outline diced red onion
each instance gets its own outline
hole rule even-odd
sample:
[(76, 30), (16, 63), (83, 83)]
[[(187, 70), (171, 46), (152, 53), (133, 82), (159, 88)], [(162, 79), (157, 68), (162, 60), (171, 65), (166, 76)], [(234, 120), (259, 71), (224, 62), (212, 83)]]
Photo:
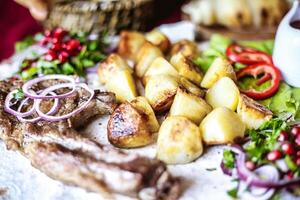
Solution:
[[(16, 90), (9, 92), (8, 95), (6, 97), (5, 101), (5, 105), (4, 110), (9, 113), (15, 116), (22, 117), (26, 117), (31, 115), (34, 111), (34, 107), (32, 107), (29, 111), (23, 112), (20, 111), (22, 110), (15, 111), (17, 110), (13, 110), (10, 106), (11, 106), (10, 104), (12, 99), (14, 99), (14, 96), (13, 96), (16, 91)], [(25, 101), (26, 99), (21, 102), (21, 103)]]
[[(33, 99), (45, 99), (60, 98), (64, 98), (74, 93), (76, 89), (76, 80), (72, 77), (64, 75), (49, 75), (41, 77), (40, 77), (27, 81), (22, 87), (23, 92), (25, 96), (30, 98)], [(49, 80), (53, 80), (54, 79), (63, 80), (67, 81), (72, 85), (68, 86), (73, 89), (72, 90), (64, 94), (58, 94), (55, 96), (48, 96), (41, 93), (42, 94), (37, 94), (34, 92), (32, 92), (31, 88), (33, 85), (43, 81)]]
[[(80, 112), (87, 106), (94, 96), (94, 90), (90, 89), (86, 84), (82, 83), (80, 84), (76, 84), (76, 87), (80, 87), (85, 89), (86, 90), (90, 93), (90, 96), (88, 100), (82, 105), (78, 108), (67, 114), (60, 116), (52, 116), (48, 114), (43, 113), (40, 109), (40, 104), (42, 100), (41, 99), (37, 99), (35, 104), (34, 106), (36, 111), (41, 118), (45, 120), (54, 122), (69, 118), (74, 115), (78, 114)], [(40, 94), (45, 96), (49, 93), (55, 90), (66, 87), (71, 87), (74, 85), (71, 83), (62, 83), (64, 84), (60, 84), (52, 86), (44, 90), (44, 91)]]

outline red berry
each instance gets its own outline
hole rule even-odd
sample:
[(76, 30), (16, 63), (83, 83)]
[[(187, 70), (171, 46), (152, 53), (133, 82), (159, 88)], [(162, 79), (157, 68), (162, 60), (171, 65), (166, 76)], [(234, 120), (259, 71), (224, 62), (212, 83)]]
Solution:
[(80, 45), (80, 41), (75, 39), (72, 39), (68, 41), (66, 48), (69, 52), (71, 52), (75, 50), (77, 50)]
[(288, 140), (288, 136), (289, 136), (288, 132), (284, 131), (281, 131), (279, 136), (278, 137), (278, 141), (283, 142), (287, 140)]
[(289, 155), (293, 154), (294, 153), (294, 149), (291, 143), (285, 143), (283, 144), (282, 144), (281, 148), (283, 152)]
[(269, 152), (267, 156), (267, 159), (270, 161), (274, 161), (280, 159), (282, 155), (281, 156), (281, 152), (278, 150), (274, 150), (270, 152)]
[(52, 41), (53, 44), (61, 43), (61, 39), (59, 38), (53, 38)]
[(300, 151), (297, 151), (296, 155), (299, 159), (300, 157)]
[(252, 171), (253, 170), (255, 169), (255, 164), (251, 161), (246, 161), (246, 163), (245, 164), (248, 169)]
[(61, 50), (62, 47), (60, 43), (55, 43), (57, 44), (53, 44), (51, 48), (52, 50), (57, 51)]
[(69, 56), (70, 55), (66, 52), (65, 51), (61, 52), (58, 56), (59, 61), (62, 63), (66, 62), (68, 60)]
[(293, 129), (292, 127), (291, 133), (295, 136), (296, 136), (300, 135), (300, 127), (294, 127)]
[(62, 39), (66, 34), (67, 32), (61, 28), (56, 28), (53, 33), (53, 37), (56, 38)]
[(299, 146), (300, 146), (300, 135), (297, 135), (295, 139), (295, 143)]
[(56, 59), (57, 57), (56, 53), (52, 50), (49, 50), (45, 56), (44, 55), (44, 59), (48, 61), (52, 61)]
[(43, 37), (39, 42), (40, 45), (43, 46), (47, 45), (48, 41), (49, 43), (49, 38), (47, 37)]
[(295, 162), (297, 166), (300, 166), (300, 158), (296, 158), (298, 159), (295, 159)]

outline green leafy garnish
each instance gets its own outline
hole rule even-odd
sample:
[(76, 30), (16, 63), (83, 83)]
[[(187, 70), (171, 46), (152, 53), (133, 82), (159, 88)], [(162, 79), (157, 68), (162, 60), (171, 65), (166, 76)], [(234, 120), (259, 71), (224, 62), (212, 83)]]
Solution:
[(251, 141), (250, 142), (245, 148), (246, 152), (249, 156), (253, 162), (260, 164), (264, 162), (264, 156), (269, 152), (277, 148), (279, 144), (278, 143), (277, 138), (281, 131), (286, 129), (286, 124), (283, 120), (279, 119), (276, 118), (268, 121), (261, 126), (258, 130), (249, 130), (248, 133), (250, 137)]
[(15, 43), (15, 50), (17, 53), (22, 51), (33, 44), (35, 41), (33, 37), (31, 36), (29, 36), (24, 39)]
[(24, 98), (24, 94), (22, 90), (23, 89), (18, 88), (20, 89), (17, 89), (15, 93), (13, 93), (13, 98), (17, 100), (22, 100)]
[(233, 169), (235, 164), (234, 165), (235, 161), (235, 156), (233, 151), (229, 150), (224, 150), (223, 153), (223, 160), (224, 166), (228, 169)]
[(285, 162), (290, 170), (294, 172), (295, 171), (298, 169), (297, 165), (295, 164), (291, 157), (292, 156), (287, 155), (286, 157), (285, 155)]
[(235, 198), (237, 198), (237, 194), (238, 190), (236, 186), (235, 188), (228, 190), (227, 193), (230, 197)]

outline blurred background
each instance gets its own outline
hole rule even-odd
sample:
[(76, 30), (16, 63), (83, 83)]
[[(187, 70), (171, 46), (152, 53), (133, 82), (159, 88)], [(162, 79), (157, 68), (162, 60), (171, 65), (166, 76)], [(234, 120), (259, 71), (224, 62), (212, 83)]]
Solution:
[(196, 34), (198, 39), (206, 40), (210, 38), (212, 34), (218, 33), (233, 39), (273, 39), (277, 28), (282, 18), (289, 9), (292, 0), (0, 0), (0, 28), (2, 32), (2, 37), (0, 41), (0, 60), (7, 58), (13, 54), (15, 42), (35, 33), (43, 30), (43, 28), (50, 29), (58, 26), (70, 31), (82, 31), (92, 33), (98, 33), (107, 29), (112, 34), (117, 34), (120, 30), (127, 29), (146, 31), (162, 24), (174, 23), (182, 19), (187, 20), (195, 25)]

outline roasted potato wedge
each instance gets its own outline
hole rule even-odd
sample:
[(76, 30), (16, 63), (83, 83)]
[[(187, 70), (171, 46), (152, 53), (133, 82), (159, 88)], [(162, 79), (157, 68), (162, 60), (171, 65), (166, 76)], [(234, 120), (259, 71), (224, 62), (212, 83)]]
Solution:
[(194, 84), (184, 77), (181, 76), (179, 79), (180, 85), (183, 87), (189, 92), (199, 97), (204, 97), (205, 95), (205, 91), (201, 89), (196, 85)]
[(214, 85), (217, 81), (223, 77), (228, 77), (232, 79), (232, 80), (236, 82), (236, 75), (234, 70), (231, 64), (224, 58), (218, 57), (220, 58), (216, 58), (204, 76), (202, 81), (201, 83), (201, 87), (208, 89)]
[(233, 80), (227, 77), (224, 77), (219, 80), (208, 90), (205, 98), (208, 103), (214, 108), (221, 107), (226, 107), (234, 111), (236, 110), (239, 100), (239, 95), (240, 93), (238, 88), (234, 82), (233, 81)]
[(185, 57), (193, 58), (192, 59), (198, 56), (199, 54), (198, 47), (196, 43), (189, 40), (183, 39), (185, 40), (181, 40), (176, 43), (171, 47), (170, 56), (172, 56), (178, 53), (182, 53)]
[(162, 57), (158, 57), (152, 62), (150, 66), (147, 70), (143, 78), (143, 83), (146, 84), (148, 78), (149, 80), (150, 76), (163, 75), (170, 75), (175, 77), (179, 77), (179, 75), (175, 68), (165, 59)]
[(240, 116), (242, 120), (246, 125), (248, 129), (258, 129), (262, 124), (271, 119), (273, 115), (272, 112), (265, 107), (260, 104), (252, 99), (246, 96), (247, 95), (240, 94), (239, 99), (237, 110), (238, 115)]
[(173, 55), (170, 60), (170, 63), (175, 67), (179, 74), (180, 75), (186, 78), (194, 83), (198, 85), (200, 85), (203, 75), (199, 68), (194, 64), (192, 60), (187, 57), (185, 57), (182, 53), (178, 53), (174, 55)]
[(143, 44), (140, 50), (137, 55), (136, 65), (135, 66), (135, 70), (137, 77), (142, 78), (153, 61), (158, 57), (162, 57), (163, 55), (160, 49), (149, 42), (147, 42)]
[(156, 76), (151, 76), (147, 83), (145, 87), (145, 96), (154, 110), (159, 112), (162, 111), (169, 109), (172, 103), (178, 87), (179, 87), (179, 84), (177, 78), (167, 75), (158, 75)]
[(98, 70), (98, 75), (100, 80), (104, 84), (108, 91), (116, 93), (116, 97), (119, 102), (129, 101), (136, 97), (137, 96), (137, 92), (135, 83), (132, 75), (133, 71), (132, 70), (122, 58), (116, 54), (111, 54), (108, 58), (99, 65)]
[(141, 33), (133, 31), (122, 31), (120, 34), (120, 39), (118, 47), (118, 54), (122, 55), (121, 56), (131, 60), (136, 61), (136, 56), (141, 47), (146, 41), (146, 40), (145, 36)]
[(233, 143), (236, 137), (237, 138), (243, 138), (244, 136), (245, 131), (246, 127), (245, 125), (237, 114), (231, 110), (227, 108), (223, 107), (220, 107), (215, 109), (204, 118), (200, 125), (200, 131), (204, 142), (209, 145), (218, 144), (222, 144)]
[(110, 54), (104, 61), (99, 64), (97, 71), (99, 78), (100, 82), (103, 84), (105, 84), (116, 71), (124, 70), (128, 70), (130, 73), (134, 73), (133, 72), (132, 68), (130, 68), (125, 60), (121, 58), (118, 54)]
[(158, 132), (160, 126), (158, 122), (154, 112), (151, 106), (148, 102), (148, 101), (145, 97), (139, 96), (131, 101), (130, 104), (139, 111), (139, 112), (144, 114), (146, 119), (146, 124), (150, 132), (153, 133)]
[(212, 111), (212, 110), (211, 106), (206, 103), (203, 99), (193, 94), (189, 93), (183, 89), (182, 88), (178, 88), (177, 92), (170, 110), (170, 116), (183, 116), (194, 122), (195, 124), (199, 125), (200, 123), (207, 114)]
[(125, 102), (118, 106), (110, 117), (108, 124), (107, 129), (108, 134), (107, 134), (109, 142), (113, 145), (120, 148), (132, 148), (144, 146), (153, 143), (155, 140), (157, 135), (150, 131), (147, 121), (148, 121), (148, 116), (128, 102)]
[(200, 156), (203, 152), (202, 140), (199, 129), (196, 125), (186, 118), (179, 116), (170, 116), (163, 122), (159, 131), (157, 143), (157, 158), (168, 164), (181, 164), (188, 163), (194, 160)]
[(160, 31), (156, 29), (153, 30), (147, 33), (146, 34), (145, 36), (147, 40), (159, 48), (163, 53), (167, 53), (169, 50), (171, 46), (171, 42), (170, 41), (166, 35)]

